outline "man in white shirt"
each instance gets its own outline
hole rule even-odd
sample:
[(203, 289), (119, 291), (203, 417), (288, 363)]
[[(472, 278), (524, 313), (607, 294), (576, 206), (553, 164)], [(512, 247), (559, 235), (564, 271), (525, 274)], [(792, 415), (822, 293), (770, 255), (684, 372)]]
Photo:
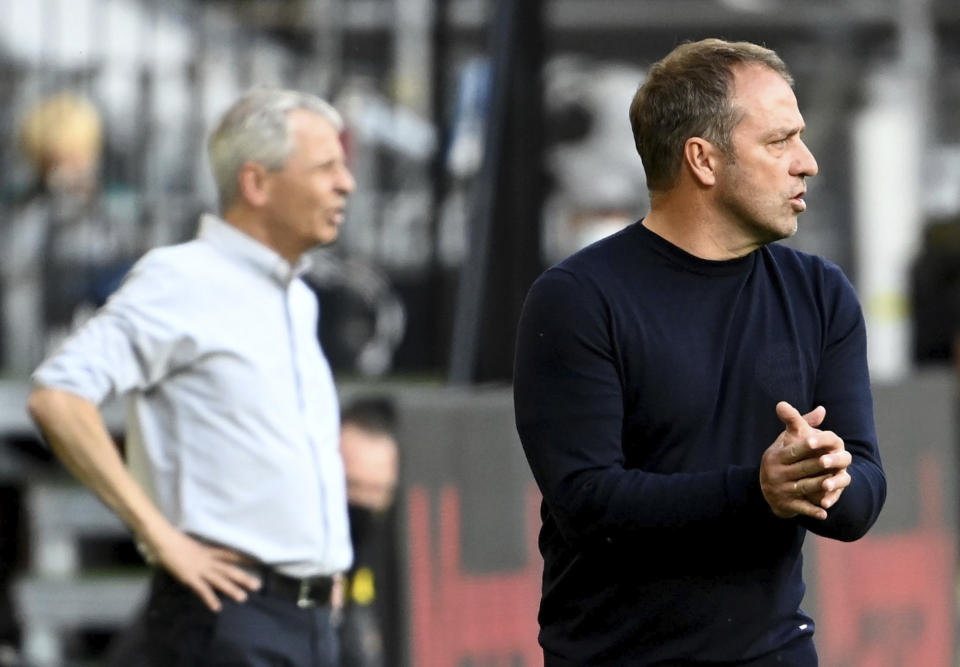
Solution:
[[(296, 91), (255, 89), (240, 98), (224, 115), (208, 144), (223, 216), (203, 215), (196, 240), (146, 253), (106, 305), (35, 371), (29, 411), (61, 461), (123, 519), (157, 569), (140, 631), (139, 650), (153, 665), (335, 665), (336, 641), (331, 621), (341, 574), (352, 563), (343, 468), (338, 448), (338, 405), (330, 369), (316, 339), (317, 303), (302, 279), (306, 250), (335, 240), (354, 181), (346, 165), (340, 138), (341, 118), (325, 101)], [(127, 398), (126, 466), (103, 423), (98, 405), (120, 394)]]

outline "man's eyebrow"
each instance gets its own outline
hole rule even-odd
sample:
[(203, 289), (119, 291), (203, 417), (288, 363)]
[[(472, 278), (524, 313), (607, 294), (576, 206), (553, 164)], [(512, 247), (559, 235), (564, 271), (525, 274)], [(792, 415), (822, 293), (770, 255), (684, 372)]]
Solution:
[(774, 129), (769, 132), (767, 136), (771, 139), (787, 138), (804, 133), (805, 125), (801, 125), (791, 126), (785, 126)]

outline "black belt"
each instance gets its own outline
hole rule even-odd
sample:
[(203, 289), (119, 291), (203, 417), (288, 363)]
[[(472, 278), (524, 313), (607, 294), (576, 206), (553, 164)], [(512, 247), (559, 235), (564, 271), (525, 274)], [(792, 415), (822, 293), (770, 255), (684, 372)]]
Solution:
[(293, 602), (300, 608), (306, 608), (331, 605), (336, 579), (332, 576), (318, 576), (303, 578), (298, 578), (283, 574), (267, 567), (259, 567), (256, 573), (262, 583), (258, 592), (264, 595)]

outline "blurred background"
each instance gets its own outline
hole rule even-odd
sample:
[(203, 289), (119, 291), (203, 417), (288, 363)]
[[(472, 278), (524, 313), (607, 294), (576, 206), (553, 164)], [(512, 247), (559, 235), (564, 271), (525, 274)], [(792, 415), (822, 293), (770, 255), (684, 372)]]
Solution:
[[(393, 402), (400, 453), (400, 490), (383, 547), (382, 621), (389, 665), (537, 665), (535, 612), (539, 596), (536, 499), (514, 430), (509, 388), (516, 320), (528, 285), (545, 267), (645, 214), (648, 198), (626, 113), (648, 66), (680, 42), (711, 36), (759, 42), (778, 51), (793, 71), (808, 144), (820, 163), (793, 246), (838, 262), (855, 284), (866, 314), (882, 450), (890, 479), (890, 498), (875, 532), (857, 544), (808, 544), (808, 605), (818, 618), (818, 639), (825, 665), (953, 665), (956, 661), (956, 378), (960, 303), (960, 1), (951, 0), (288, 0), (3, 0), (0, 16), (0, 456), (0, 665), (96, 665), (142, 594), (143, 570), (124, 530), (88, 495), (74, 487), (38, 441), (24, 413), (28, 374), (45, 352), (108, 297), (133, 261), (149, 248), (191, 238), (200, 212), (213, 209), (215, 197), (203, 147), (212, 122), (242, 90), (257, 84), (302, 88), (331, 100), (346, 118), (345, 145), (358, 185), (337, 245), (317, 251), (308, 280), (324, 304), (320, 337), (347, 399), (375, 394)], [(122, 444), (119, 409), (110, 422)]]

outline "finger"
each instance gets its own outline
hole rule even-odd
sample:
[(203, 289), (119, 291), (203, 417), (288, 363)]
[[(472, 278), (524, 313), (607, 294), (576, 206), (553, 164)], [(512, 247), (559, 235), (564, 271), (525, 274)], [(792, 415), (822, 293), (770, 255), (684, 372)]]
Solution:
[(808, 516), (815, 519), (823, 520), (827, 518), (827, 512), (824, 508), (807, 500), (801, 499), (788, 502), (788, 508), (797, 515)]
[(824, 470), (845, 470), (852, 464), (852, 455), (846, 451), (837, 451), (821, 456), (819, 459), (821, 465)]
[(826, 477), (819, 485), (822, 490), (826, 493), (844, 489), (849, 486), (852, 480), (849, 474), (846, 470), (841, 470)]
[(201, 579), (195, 582), (188, 583), (188, 585), (201, 599), (210, 610), (216, 613), (220, 612), (222, 608), (222, 604), (215, 592), (207, 583)]
[(226, 576), (238, 584), (249, 590), (256, 590), (260, 588), (261, 584), (259, 578), (252, 574), (246, 569), (232, 564), (250, 564), (249, 559), (231, 550), (217, 548), (213, 548), (210, 553), (214, 556), (215, 561), (221, 565), (220, 571)]
[(229, 577), (233, 582), (247, 590), (257, 590), (261, 587), (261, 583), (260, 579), (243, 568), (233, 566), (229, 566), (224, 571), (225, 576)]
[(831, 451), (835, 451), (839, 452), (845, 450), (845, 443), (837, 434), (831, 431), (825, 431), (815, 430), (813, 434), (806, 440), (810, 443), (811, 451), (818, 450), (822, 452)]
[(822, 462), (822, 457), (809, 457), (800, 460), (789, 466), (788, 474), (792, 478), (805, 481), (804, 488), (808, 492), (812, 492), (817, 487), (809, 480), (818, 479), (822, 479), (826, 471)]
[[(845, 452), (832, 452), (828, 454), (818, 456), (812, 455), (800, 458), (789, 465), (788, 473), (790, 478), (796, 479), (807, 478), (816, 478), (824, 480), (840, 471), (846, 470), (852, 460), (850, 454)], [(806, 487), (812, 490), (813, 487)], [(788, 455), (790, 450), (788, 447)]]
[(237, 563), (248, 562), (248, 559), (232, 550), (216, 547), (207, 547), (211, 555), (216, 559), (220, 561), (225, 561), (233, 563)]
[[(845, 443), (841, 438), (831, 431), (820, 431), (814, 429), (810, 435), (789, 445), (783, 444), (783, 455), (781, 459), (785, 464), (789, 465), (803, 460), (827, 457), (823, 468), (837, 468), (849, 466), (851, 459), (845, 449)], [(805, 471), (802, 476), (810, 475), (811, 471)]]
[[(781, 461), (786, 465), (793, 465), (799, 462), (812, 460), (816, 460), (815, 450), (820, 446), (816, 436), (811, 436), (804, 439), (796, 441), (791, 444), (784, 446), (781, 458)], [(811, 473), (802, 471), (798, 474), (792, 475), (796, 478), (807, 476)]]
[(820, 426), (825, 418), (826, 414), (826, 409), (822, 406), (818, 406), (803, 416), (803, 418), (809, 426), (816, 428)]
[(844, 470), (834, 472), (830, 472), (818, 475), (813, 475), (800, 479), (794, 483), (794, 488), (803, 496), (812, 500), (816, 497), (848, 486), (850, 482), (849, 474)]
[(819, 504), (825, 509), (828, 509), (834, 505), (839, 499), (844, 490), (842, 487), (825, 495)]
[(225, 572), (218, 572), (214, 571), (207, 575), (207, 580), (212, 587), (239, 603), (245, 602), (248, 596), (246, 590), (228, 577)]
[(825, 509), (829, 509), (836, 503), (845, 489), (850, 483), (850, 477), (844, 470), (839, 473), (799, 481), (798, 486), (802, 491), (804, 499)]
[(798, 411), (792, 405), (785, 401), (780, 401), (776, 406), (776, 411), (777, 415), (787, 428), (788, 432), (794, 435), (800, 435), (807, 426), (806, 422)]

